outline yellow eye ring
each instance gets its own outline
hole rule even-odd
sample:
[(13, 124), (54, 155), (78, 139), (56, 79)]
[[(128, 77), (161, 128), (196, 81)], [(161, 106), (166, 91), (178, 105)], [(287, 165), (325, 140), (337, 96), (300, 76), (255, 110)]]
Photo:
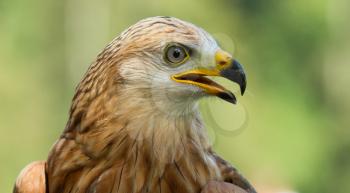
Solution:
[(171, 44), (166, 47), (164, 55), (165, 60), (172, 65), (174, 65), (178, 66), (184, 63), (188, 60), (190, 56), (189, 55), (188, 50), (185, 46), (178, 44)]

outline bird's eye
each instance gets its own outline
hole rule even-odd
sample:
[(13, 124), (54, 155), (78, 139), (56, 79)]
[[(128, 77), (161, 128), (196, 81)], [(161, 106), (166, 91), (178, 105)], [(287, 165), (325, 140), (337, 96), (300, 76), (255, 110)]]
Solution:
[(167, 48), (165, 54), (165, 58), (167, 61), (168, 62), (172, 64), (176, 64), (178, 65), (184, 63), (189, 57), (189, 56), (188, 52), (186, 48), (180, 45), (172, 45), (168, 47)]

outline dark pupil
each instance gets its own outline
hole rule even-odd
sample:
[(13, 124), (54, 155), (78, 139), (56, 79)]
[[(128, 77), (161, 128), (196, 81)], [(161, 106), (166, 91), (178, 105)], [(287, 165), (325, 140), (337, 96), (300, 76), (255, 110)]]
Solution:
[(175, 58), (179, 58), (181, 54), (180, 50), (177, 48), (175, 50), (174, 48), (173, 57)]

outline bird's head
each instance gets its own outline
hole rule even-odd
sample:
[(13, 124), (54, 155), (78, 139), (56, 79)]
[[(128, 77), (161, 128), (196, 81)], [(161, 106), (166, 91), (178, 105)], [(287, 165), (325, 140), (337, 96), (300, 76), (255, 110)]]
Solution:
[[(118, 93), (128, 99), (130, 103), (146, 104), (148, 102), (153, 103), (153, 106), (164, 111), (175, 112), (175, 109), (182, 111), (189, 109), (201, 98), (207, 96), (215, 96), (232, 103), (236, 103), (235, 95), (229, 90), (212, 80), (211, 77), (220, 76), (237, 83), (240, 87), (241, 94), (244, 93), (246, 86), (246, 77), (242, 67), (231, 55), (220, 48), (212, 36), (200, 28), (194, 25), (175, 18), (167, 17), (152, 17), (140, 21), (123, 32), (119, 37), (112, 41), (100, 55), (97, 60), (96, 64), (89, 68), (91, 72), (112, 73), (108, 77), (117, 81)], [(103, 70), (99, 70), (100, 66), (104, 66)]]

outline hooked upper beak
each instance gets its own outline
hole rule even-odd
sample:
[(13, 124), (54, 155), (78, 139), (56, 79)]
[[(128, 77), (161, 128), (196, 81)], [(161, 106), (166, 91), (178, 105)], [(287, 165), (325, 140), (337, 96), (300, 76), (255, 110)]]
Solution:
[(207, 94), (214, 95), (231, 103), (236, 104), (236, 98), (234, 94), (230, 91), (212, 80), (205, 76), (220, 76), (230, 80), (236, 83), (240, 86), (241, 95), (243, 95), (245, 91), (246, 87), (246, 76), (242, 67), (240, 63), (236, 60), (234, 60), (230, 54), (222, 50), (218, 50), (215, 55), (216, 65), (214, 68), (195, 69), (176, 74), (172, 76), (173, 80), (180, 83), (189, 84), (197, 86), (203, 89)]

